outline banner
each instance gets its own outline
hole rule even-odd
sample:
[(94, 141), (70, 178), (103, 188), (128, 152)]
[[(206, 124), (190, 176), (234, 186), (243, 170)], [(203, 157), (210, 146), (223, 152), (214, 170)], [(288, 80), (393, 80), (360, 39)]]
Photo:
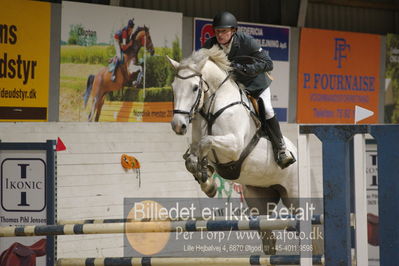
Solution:
[[(26, 226), (49, 225), (55, 223), (55, 218), (56, 202), (54, 198), (55, 192), (55, 153), (54, 149), (55, 141), (48, 141), (45, 143), (14, 143), (0, 142), (0, 226), (5, 227), (12, 226), (19, 227)], [(50, 236), (32, 236), (24, 237), (17, 236), (13, 237), (0, 237), (0, 243), (1, 265), (54, 265), (55, 255), (55, 238)]]
[(301, 32), (298, 71), (298, 86), (297, 123), (339, 123), (348, 124), (358, 122), (362, 124), (378, 123), (378, 108), (380, 84), (379, 74), (380, 70), (380, 47), (381, 37), (377, 35), (303, 28)]
[(385, 108), (384, 123), (399, 123), (399, 35), (395, 34), (387, 34), (386, 43), (386, 55), (385, 92)]
[[(238, 23), (238, 30), (247, 33), (255, 38), (262, 48), (267, 51), (274, 64), (274, 69), (271, 74), (274, 79), (271, 85), (271, 92), (272, 104), (279, 121), (287, 122), (287, 115), (289, 96), (289, 44), (290, 28), (286, 27), (266, 25), (250, 23)], [(195, 50), (199, 50), (206, 41), (206, 40), (214, 36), (211, 19), (194, 18), (194, 46)]]
[(12, 1), (6, 0), (1, 2), (0, 15), (0, 121), (47, 121), (48, 106), (49, 84), (50, 42), (50, 30), (51, 4), (49, 3), (21, 0)]
[[(170, 83), (173, 79), (174, 72), (166, 58), (166, 54), (176, 60), (180, 61), (182, 56), (181, 44), (182, 28), (182, 14), (177, 13), (82, 3), (63, 1), (62, 6), (60, 90), (60, 121), (140, 121), (169, 122), (172, 117), (172, 103), (173, 95)], [(122, 51), (118, 57), (118, 50)]]

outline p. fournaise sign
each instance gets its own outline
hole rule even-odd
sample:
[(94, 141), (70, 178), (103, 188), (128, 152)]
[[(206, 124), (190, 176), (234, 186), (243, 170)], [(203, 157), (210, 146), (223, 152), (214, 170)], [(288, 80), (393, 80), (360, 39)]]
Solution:
[(361, 123), (378, 123), (378, 108), (380, 84), (380, 56), (381, 37), (378, 35), (333, 31), (303, 28), (301, 32), (298, 72), (298, 111), (298, 123), (354, 123), (356, 106), (369, 110), (373, 115), (358, 122)]

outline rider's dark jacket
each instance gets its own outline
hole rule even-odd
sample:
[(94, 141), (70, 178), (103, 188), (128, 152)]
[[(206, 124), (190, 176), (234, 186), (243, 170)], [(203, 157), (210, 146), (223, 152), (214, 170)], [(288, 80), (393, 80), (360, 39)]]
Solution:
[[(244, 75), (237, 71), (235, 73), (235, 77), (236, 81), (242, 83), (253, 97), (257, 98), (265, 89), (269, 87), (272, 81), (265, 73), (273, 70), (273, 63), (267, 52), (263, 50), (253, 37), (245, 33), (237, 32), (234, 35), (233, 42), (228, 57), (229, 61), (240, 63), (244, 68), (244, 72), (251, 75)], [(217, 45), (221, 48), (216, 39), (216, 37), (212, 37), (206, 41), (203, 47), (209, 49), (215, 45)], [(248, 57), (255, 57), (256, 60), (251, 59)]]

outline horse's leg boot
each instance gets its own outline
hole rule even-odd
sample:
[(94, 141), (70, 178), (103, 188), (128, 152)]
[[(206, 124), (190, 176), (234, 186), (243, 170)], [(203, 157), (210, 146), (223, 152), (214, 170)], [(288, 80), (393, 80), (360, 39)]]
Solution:
[(272, 143), (274, 153), (277, 164), (283, 169), (294, 163), (296, 160), (292, 153), (288, 151), (287, 150), (285, 142), (280, 129), (279, 123), (276, 117), (277, 116), (275, 116), (270, 119), (266, 120), (266, 130), (269, 136)]

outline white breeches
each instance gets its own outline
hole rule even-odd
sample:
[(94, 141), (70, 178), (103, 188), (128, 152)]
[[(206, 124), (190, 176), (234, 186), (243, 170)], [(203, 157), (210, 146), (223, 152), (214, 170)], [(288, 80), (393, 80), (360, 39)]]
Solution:
[(274, 110), (271, 103), (271, 96), (270, 87), (268, 87), (261, 93), (259, 97), (262, 98), (265, 108), (266, 120), (270, 119), (275, 115)]
[(114, 39), (114, 45), (116, 53), (117, 58), (120, 60), (122, 60), (121, 54), (121, 50), (120, 45), (118, 40)]

